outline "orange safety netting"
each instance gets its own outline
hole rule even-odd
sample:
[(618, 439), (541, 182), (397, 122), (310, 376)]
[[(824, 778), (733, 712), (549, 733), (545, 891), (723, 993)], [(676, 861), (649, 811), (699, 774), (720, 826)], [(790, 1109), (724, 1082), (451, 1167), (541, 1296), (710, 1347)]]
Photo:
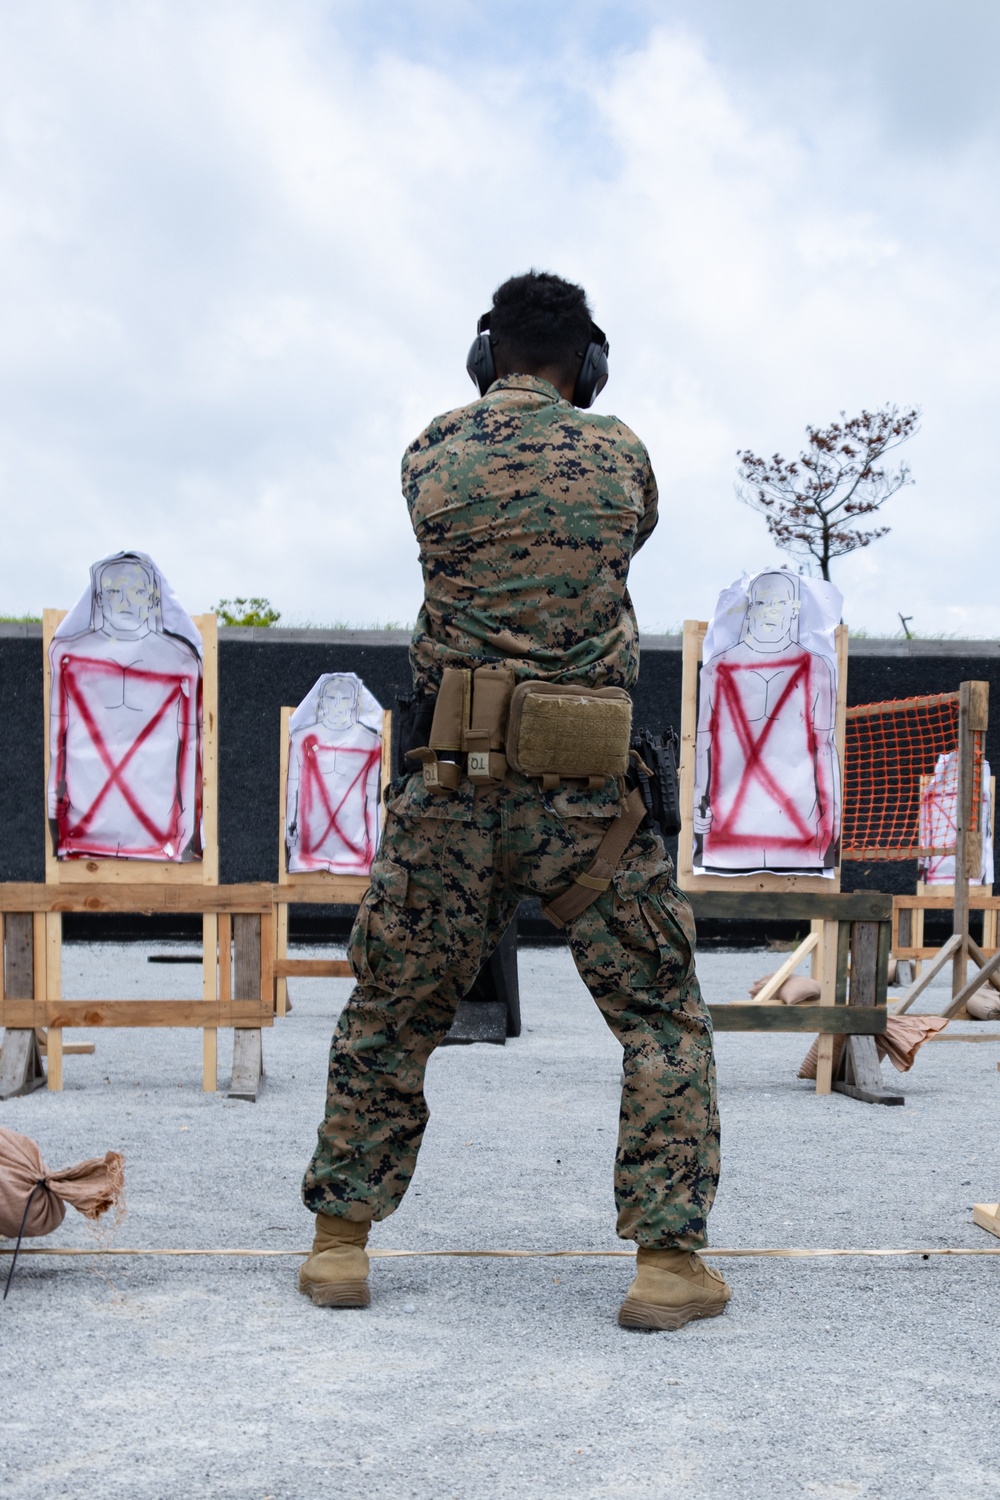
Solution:
[[(847, 709), (842, 826), (842, 859), (847, 860), (902, 860), (954, 853), (954, 829), (947, 844), (937, 844), (936, 838), (949, 836), (939, 821), (930, 820), (935, 842), (926, 843), (921, 840), (921, 792), (949, 755), (957, 769), (959, 694), (951, 693), (854, 706)], [(978, 784), (982, 755), (981, 735), (974, 735), (976, 778)], [(923, 831), (926, 839), (929, 813), (925, 807)], [(978, 807), (978, 796), (974, 794), (973, 807)]]

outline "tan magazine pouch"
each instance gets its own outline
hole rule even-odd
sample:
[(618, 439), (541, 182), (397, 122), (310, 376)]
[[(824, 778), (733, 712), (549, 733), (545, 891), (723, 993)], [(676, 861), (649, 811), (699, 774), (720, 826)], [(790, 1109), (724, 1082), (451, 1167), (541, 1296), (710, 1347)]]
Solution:
[(545, 790), (554, 790), (562, 780), (586, 780), (595, 787), (610, 778), (622, 778), (628, 769), (631, 732), (631, 699), (625, 690), (612, 687), (593, 689), (531, 681), (519, 684), (512, 692), (506, 740), (507, 761), (514, 770), (540, 779)]
[(445, 668), (435, 704), (428, 747), (409, 752), (409, 756), (422, 762), (424, 783), (428, 788), (436, 790), (457, 790), (462, 774), (461, 755), (471, 710), (472, 673), (470, 669)]
[(470, 728), (465, 733), (465, 745), (468, 752), (468, 777), (473, 784), (484, 785), (503, 780), (507, 772), (507, 760), (504, 751), (509, 707), (514, 680), (513, 670), (500, 664), (479, 668), (474, 672)]

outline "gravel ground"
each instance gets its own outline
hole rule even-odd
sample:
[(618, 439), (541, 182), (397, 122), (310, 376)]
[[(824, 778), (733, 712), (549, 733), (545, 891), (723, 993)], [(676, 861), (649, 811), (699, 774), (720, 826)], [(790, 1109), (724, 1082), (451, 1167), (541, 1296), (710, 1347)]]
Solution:
[[(198, 1497), (311, 1500), (316, 1496), (483, 1500), (600, 1497), (959, 1497), (1000, 1496), (997, 1391), (1000, 1259), (720, 1260), (735, 1295), (726, 1316), (655, 1337), (618, 1330), (614, 1313), (631, 1273), (626, 1259), (376, 1261), (369, 1311), (316, 1310), (294, 1290), (295, 1260), (24, 1259), (0, 1318), (4, 1356), (0, 1493), (12, 1500)], [(817, 1096), (794, 1075), (809, 1038), (724, 1033), (717, 1040), (724, 1136), (723, 1179), (711, 1226), (716, 1247), (988, 1247), (991, 1238), (971, 1225), (970, 1204), (1000, 1197), (996, 1127), (1000, 1044), (930, 1043), (902, 1083), (906, 1106), (894, 1109)], [(268, 1084), (256, 1106), (200, 1093), (200, 1040), (195, 1032), (95, 1032), (96, 1055), (66, 1058), (63, 1094), (40, 1093), (0, 1105), (1, 1122), (35, 1137), (52, 1167), (114, 1147), (127, 1155), (128, 1217), (111, 1238), (115, 1247), (306, 1247), (311, 1233), (297, 1190), (320, 1111), (331, 1022), (349, 987), (338, 980), (293, 983), (294, 1012), (264, 1037)], [(375, 1232), (375, 1246), (418, 1249), (489, 1247), (615, 1249), (611, 1181), (621, 1057), (562, 949), (526, 949), (519, 955), (525, 1032), (505, 1047), (447, 1048), (432, 1058), (427, 1085), (434, 1117), (405, 1207)], [(197, 995), (199, 969), (147, 965), (144, 949), (70, 947), (64, 958), (65, 995)], [(708, 952), (700, 966), (709, 999), (738, 999), (775, 956)], [(49, 1244), (91, 1246), (95, 1234), (72, 1210)], [(226, 1033), (220, 1038), (221, 1084), (228, 1066)]]

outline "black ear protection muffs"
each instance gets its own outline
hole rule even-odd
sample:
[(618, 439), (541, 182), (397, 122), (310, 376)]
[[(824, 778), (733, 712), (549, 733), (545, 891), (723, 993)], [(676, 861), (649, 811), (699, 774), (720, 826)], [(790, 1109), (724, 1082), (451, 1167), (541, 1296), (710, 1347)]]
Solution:
[[(608, 360), (609, 344), (602, 330), (592, 321), (587, 349), (578, 352), (582, 355), (582, 364), (575, 383), (573, 404), (582, 409), (588, 409), (607, 382), (609, 370)], [(477, 335), (470, 348), (467, 360), (467, 370), (480, 395), (484, 396), (497, 377), (492, 341), (489, 333), (490, 313), (485, 313), (477, 321)]]

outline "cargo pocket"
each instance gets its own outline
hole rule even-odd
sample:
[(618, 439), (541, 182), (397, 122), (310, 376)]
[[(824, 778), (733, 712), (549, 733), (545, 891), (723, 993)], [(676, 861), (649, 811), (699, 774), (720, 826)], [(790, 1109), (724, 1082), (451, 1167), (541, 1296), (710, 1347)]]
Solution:
[(348, 957), (355, 978), (359, 984), (385, 988), (379, 977), (397, 974), (405, 962), (408, 943), (408, 925), (405, 905), (409, 883), (409, 873), (401, 866), (389, 860), (377, 860), (372, 868), (369, 888), (359, 908), (351, 934)]
[(696, 940), (696, 929), (690, 905), (662, 867), (652, 872), (641, 863), (632, 867), (620, 868), (613, 877), (613, 920), (623, 946), (636, 952), (658, 953), (658, 983), (671, 990), (682, 973), (686, 973), (693, 963)]

